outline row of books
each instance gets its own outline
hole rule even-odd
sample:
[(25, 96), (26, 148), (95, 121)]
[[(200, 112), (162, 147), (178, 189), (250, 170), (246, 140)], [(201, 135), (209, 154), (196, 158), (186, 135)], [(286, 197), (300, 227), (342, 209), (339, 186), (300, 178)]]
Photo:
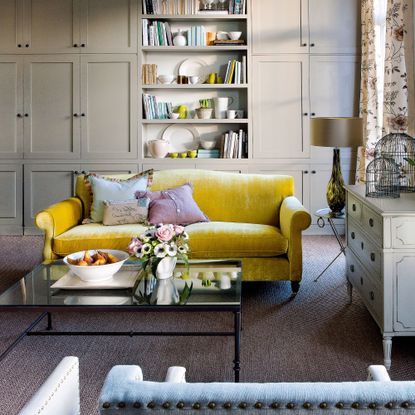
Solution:
[(144, 118), (147, 119), (168, 119), (169, 115), (172, 111), (172, 104), (169, 102), (158, 102), (157, 97), (149, 94), (143, 94), (143, 98)]
[(220, 150), (218, 149), (198, 149), (198, 152), (197, 157), (200, 158), (220, 158)]
[(207, 43), (206, 30), (204, 26), (193, 26), (186, 32), (188, 33), (184, 32), (182, 33), (186, 36), (187, 35), (187, 45), (190, 46), (207, 46)]
[(169, 23), (155, 20), (150, 22), (148, 19), (142, 19), (142, 46), (171, 46), (173, 45), (171, 28)]
[(239, 131), (234, 131), (230, 130), (221, 136), (220, 141), (220, 148), (219, 150), (220, 158), (224, 158), (239, 159), (248, 157), (248, 138), (247, 134), (244, 130), (240, 129)]
[[(143, 14), (156, 15), (190, 15), (202, 13), (237, 14), (246, 14), (246, 0), (228, 0), (228, 10), (219, 10), (215, 9), (205, 10), (201, 7), (200, 0), (143, 0)], [(217, 4), (217, 7), (226, 2), (226, 0)]]
[(143, 85), (156, 84), (157, 82), (157, 65), (155, 64), (142, 64), (141, 78), (142, 82)]
[(242, 62), (235, 60), (229, 60), (227, 66), (224, 82), (226, 84), (247, 84), (246, 69), (246, 56), (242, 56)]

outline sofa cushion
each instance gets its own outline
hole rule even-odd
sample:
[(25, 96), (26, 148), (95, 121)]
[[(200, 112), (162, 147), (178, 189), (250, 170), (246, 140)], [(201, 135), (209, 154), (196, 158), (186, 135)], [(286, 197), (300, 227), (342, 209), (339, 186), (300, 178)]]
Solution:
[[(220, 222), (204, 222), (190, 225), (186, 227), (189, 237), (189, 242), (192, 258), (225, 258), (274, 257), (286, 253), (288, 248), (288, 240), (283, 236), (278, 228), (272, 226), (246, 223)], [(54, 239), (53, 251), (61, 257), (81, 250), (103, 248), (119, 249), (126, 251), (131, 238), (144, 232), (147, 228), (142, 225), (128, 225), (106, 226), (99, 224), (87, 224), (74, 227)]]
[(53, 242), (53, 252), (60, 256), (65, 256), (71, 253), (83, 250), (92, 249), (116, 249), (126, 251), (131, 238), (144, 232), (148, 227), (140, 224), (130, 224), (111, 226), (105, 226), (99, 223), (90, 223), (76, 226), (56, 237)]
[(221, 222), (210, 222), (193, 224), (186, 227), (189, 237), (189, 243), (191, 251), (191, 257), (198, 258), (226, 258), (271, 257), (281, 255), (286, 253), (288, 248), (288, 241), (281, 233), (279, 229), (273, 226), (247, 223)]

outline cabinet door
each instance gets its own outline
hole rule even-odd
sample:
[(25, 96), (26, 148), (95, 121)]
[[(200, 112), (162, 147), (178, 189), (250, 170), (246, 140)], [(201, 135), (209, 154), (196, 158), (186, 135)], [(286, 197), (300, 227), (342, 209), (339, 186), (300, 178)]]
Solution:
[(81, 52), (88, 53), (137, 53), (138, 4), (137, 0), (84, 0), (82, 3), (81, 43), (82, 45)]
[(254, 158), (300, 158), (307, 157), (309, 153), (308, 83), (308, 56), (302, 55), (281, 55), (274, 57), (253, 57), (253, 140)]
[(25, 57), (24, 92), (24, 150), (26, 158), (54, 158), (69, 159), (80, 158), (80, 117), (78, 117), (80, 101), (79, 96), (79, 57), (73, 56), (54, 56)]
[(53, 204), (68, 198), (73, 195), (75, 171), (79, 170), (79, 164), (26, 164), (24, 167), (24, 195), (25, 199), (24, 210), (24, 224), (26, 228), (34, 227), (34, 219), (37, 212)]
[(356, 54), (360, 54), (360, 0), (309, 0), (309, 11), (310, 45), (315, 45), (310, 48), (311, 53), (333, 53)]
[(23, 153), (23, 61), (21, 57), (12, 56), (4, 57), (0, 57), (0, 150), (0, 158), (20, 158)]
[(22, 226), (22, 166), (18, 164), (2, 164), (0, 167), (0, 195), (3, 195), (0, 199), (0, 225), (11, 225)]
[(253, 54), (295, 53), (308, 53), (308, 0), (254, 0), (251, 7), (252, 24)]
[(22, 15), (21, 0), (0, 0), (0, 53), (16, 53), (18, 45), (22, 46)]
[(360, 59), (355, 56), (310, 56), (310, 108), (312, 116), (321, 117), (351, 117), (359, 115), (360, 74)]
[(23, 50), (29, 53), (79, 53), (80, 29), (80, 13), (79, 2), (82, 0), (24, 0), (24, 41)]
[(83, 117), (81, 121), (82, 145), (82, 158), (97, 159), (105, 158), (113, 160), (137, 158), (137, 74), (137, 62), (136, 57), (130, 55), (100, 56), (89, 55), (81, 57), (81, 104)]

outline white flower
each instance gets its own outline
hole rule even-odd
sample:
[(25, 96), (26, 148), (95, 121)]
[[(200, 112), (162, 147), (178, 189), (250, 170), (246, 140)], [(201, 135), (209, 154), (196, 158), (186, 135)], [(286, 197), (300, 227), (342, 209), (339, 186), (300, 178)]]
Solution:
[(161, 243), (161, 244), (156, 245), (154, 248), (154, 255), (159, 258), (164, 258), (167, 254), (167, 249), (166, 245)]
[(187, 246), (185, 245), (180, 246), (178, 248), (178, 252), (182, 254), (186, 254), (187, 252)]
[(169, 245), (167, 245), (167, 252), (169, 256), (173, 257), (177, 255), (177, 246), (173, 243)]
[(179, 236), (185, 240), (188, 240), (189, 238), (189, 236), (187, 232), (183, 232), (181, 236)]
[(135, 255), (137, 258), (141, 258), (145, 255), (142, 250), (143, 247), (140, 247), (137, 251)]
[(142, 247), (141, 249), (143, 253), (144, 254), (146, 255), (150, 253), (152, 249), (152, 245), (149, 243), (145, 243)]
[(143, 235), (142, 236), (141, 234), (140, 239), (143, 243), (146, 243), (150, 241), (150, 237)]

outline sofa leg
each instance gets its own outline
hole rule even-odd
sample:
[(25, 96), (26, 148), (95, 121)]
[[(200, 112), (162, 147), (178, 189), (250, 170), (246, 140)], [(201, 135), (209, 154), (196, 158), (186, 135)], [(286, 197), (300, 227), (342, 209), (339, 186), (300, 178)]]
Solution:
[(294, 296), (298, 293), (300, 286), (300, 282), (298, 281), (291, 281), (292, 296), (293, 294)]

